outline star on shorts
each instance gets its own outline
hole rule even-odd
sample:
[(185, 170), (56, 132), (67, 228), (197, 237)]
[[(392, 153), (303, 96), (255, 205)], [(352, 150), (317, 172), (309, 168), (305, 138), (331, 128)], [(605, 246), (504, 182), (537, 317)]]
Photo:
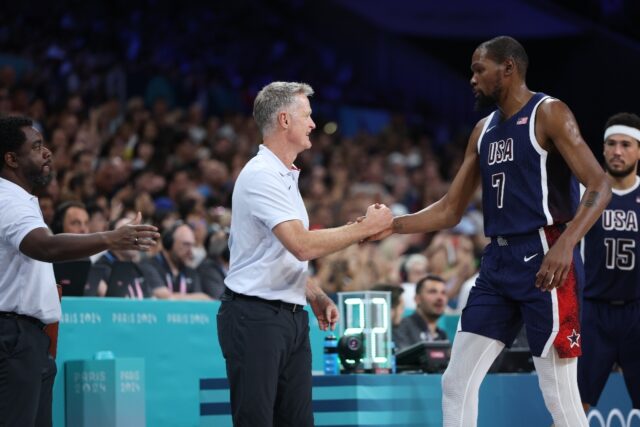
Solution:
[(580, 334), (575, 331), (577, 330), (573, 329), (572, 334), (568, 336), (567, 337), (567, 338), (570, 342), (570, 348), (572, 348), (575, 346), (580, 347), (580, 343), (579, 342), (580, 338)]

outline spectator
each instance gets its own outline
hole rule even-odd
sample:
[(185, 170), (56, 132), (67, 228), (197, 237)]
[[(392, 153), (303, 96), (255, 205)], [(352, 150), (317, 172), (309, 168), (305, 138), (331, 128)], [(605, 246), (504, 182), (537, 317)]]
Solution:
[(193, 248), (195, 244), (195, 238), (192, 228), (183, 222), (179, 221), (162, 234), (162, 250), (152, 258), (144, 261), (140, 264), (147, 286), (155, 298), (164, 299), (207, 300), (211, 298), (207, 294), (203, 294), (199, 275), (192, 265), (193, 259)]
[(105, 214), (105, 210), (96, 203), (92, 203), (87, 206), (87, 212), (89, 216), (88, 228), (90, 232), (100, 232), (108, 230), (108, 218)]
[(53, 198), (49, 194), (39, 195), (38, 199), (45, 223), (51, 228), (55, 214), (55, 206)]
[[(62, 296), (78, 296), (82, 295), (83, 289), (83, 285), (87, 282), (88, 274), (91, 263), (91, 259), (89, 257), (70, 261), (57, 261), (53, 263), (56, 282), (62, 286)], [(67, 201), (59, 205), (55, 212), (51, 227), (54, 234), (68, 233), (79, 234), (89, 234), (89, 229), (88, 225), (89, 219), (87, 211), (83, 203), (76, 201)]]
[(428, 269), (429, 263), (427, 257), (421, 254), (410, 254), (406, 259), (400, 268), (402, 281), (403, 279), (402, 287), (404, 291), (402, 295), (405, 307), (412, 310), (416, 308), (415, 302), (416, 288), (416, 283), (428, 274)]
[(70, 201), (60, 204), (57, 208), (52, 223), (51, 229), (54, 234), (66, 233), (83, 234), (89, 233), (89, 216), (84, 204), (82, 202), (74, 201)]
[(420, 341), (427, 341), (448, 340), (446, 332), (437, 326), (438, 319), (442, 316), (447, 305), (447, 297), (444, 280), (441, 277), (433, 275), (429, 275), (419, 280), (416, 286), (416, 293), (415, 297), (416, 309), (415, 313), (403, 319), (396, 331), (395, 339), (397, 348), (400, 350)]
[(200, 276), (202, 285), (203, 292), (215, 299), (219, 300), (224, 291), (224, 278), (226, 277), (229, 267), (229, 258), (230, 256), (228, 244), (229, 230), (227, 227), (222, 227), (214, 223), (205, 241), (205, 246), (207, 249), (207, 255), (197, 268), (197, 271)]
[[(141, 299), (149, 297), (150, 293), (146, 284), (143, 273), (137, 264), (140, 259), (139, 251), (127, 250), (110, 250), (104, 252), (92, 266), (89, 272), (87, 284), (85, 288), (84, 296), (114, 296), (135, 299)], [(130, 222), (132, 218), (122, 218), (114, 224), (113, 229), (116, 230), (124, 226)]]

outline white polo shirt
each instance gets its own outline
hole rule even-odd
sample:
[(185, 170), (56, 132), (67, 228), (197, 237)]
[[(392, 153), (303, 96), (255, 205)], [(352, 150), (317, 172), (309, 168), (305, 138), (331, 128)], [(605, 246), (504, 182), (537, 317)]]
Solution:
[(262, 144), (256, 156), (247, 163), (239, 175), (234, 187), (232, 199), (232, 216), (229, 242), (230, 252), (230, 268), (224, 284), (235, 292), (271, 300), (278, 300), (301, 305), (306, 304), (305, 290), (307, 278), (308, 262), (299, 260), (283, 246), (272, 230), (277, 225), (288, 220), (300, 220), (307, 229), (309, 225), (309, 219), (298, 186), (299, 171), (287, 168), (276, 155)]
[(37, 198), (12, 182), (0, 177), (0, 311), (18, 313), (36, 318), (47, 324), (58, 321), (61, 315), (61, 311), (52, 264), (35, 260), (20, 252), (19, 247), (24, 237), (31, 231), (37, 228), (47, 228), (42, 215)]

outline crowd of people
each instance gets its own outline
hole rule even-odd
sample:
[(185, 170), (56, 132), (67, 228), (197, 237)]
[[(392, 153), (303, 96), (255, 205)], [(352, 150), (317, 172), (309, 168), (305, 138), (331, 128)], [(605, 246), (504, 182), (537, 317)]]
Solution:
[[(529, 286), (523, 292), (536, 295), (545, 310), (557, 310), (552, 294), (571, 290), (564, 280), (581, 280), (574, 271), (579, 262), (572, 248), (599, 216), (607, 201), (605, 174), (586, 173), (600, 169), (578, 132), (567, 137), (553, 118), (559, 113), (575, 126), (571, 112), (563, 104), (519, 85), (526, 103), (507, 98), (490, 100), (520, 117), (510, 130), (493, 114), (479, 123), (468, 146), (456, 140), (444, 146), (433, 144), (430, 134), (395, 115), (378, 135), (362, 131), (350, 137), (315, 126), (306, 110), (309, 146), (283, 149), (275, 142), (259, 148), (267, 127), (242, 108), (217, 108), (211, 105), (211, 92), (183, 91), (182, 103), (173, 98), (176, 82), (160, 82), (143, 96), (132, 96), (125, 90), (131, 71), (106, 67), (92, 79), (65, 62), (64, 49), (51, 45), (46, 50), (47, 66), (23, 73), (10, 64), (0, 69), (0, 116), (26, 116), (34, 120), (18, 127), (33, 129), (26, 137), (34, 156), (42, 156), (48, 177), (33, 184), (31, 175), (15, 175), (26, 206), (29, 193), (37, 196), (44, 224), (63, 242), (69, 234), (87, 235), (80, 247), (61, 254), (44, 252), (38, 242), (53, 242), (43, 235), (21, 250), (38, 260), (53, 261), (56, 274), (84, 271), (84, 278), (56, 277), (64, 295), (170, 299), (261, 300), (259, 287), (227, 286), (248, 273), (237, 267), (227, 282), (232, 254), (229, 249), (230, 226), (260, 204), (246, 202), (253, 199), (270, 207), (263, 217), (281, 221), (287, 215), (300, 221), (301, 229), (291, 228), (296, 221), (276, 222), (269, 238), (281, 244), (308, 268), (313, 283), (286, 302), (286, 309), (295, 312), (306, 296), (325, 329), (335, 324), (334, 307), (325, 296), (335, 301), (337, 292), (390, 288), (396, 305), (416, 310), (411, 317), (395, 319), (394, 337), (403, 347), (417, 340), (447, 339), (436, 323), (443, 312), (460, 313), (468, 302), (450, 368), (445, 376), (445, 415), (451, 422), (476, 413), (477, 390), (471, 390), (470, 403), (461, 408), (458, 386), (461, 378), (473, 378), (478, 388), (493, 359), (485, 361), (486, 371), (465, 372), (469, 357), (488, 352), (496, 356), (530, 318), (514, 315), (521, 299), (525, 312), (532, 301), (516, 292), (507, 299), (493, 289), (525, 270), (519, 265), (544, 254), (525, 267)], [(554, 168), (565, 162), (549, 185), (554, 186), (540, 197), (532, 188), (538, 216), (502, 210), (505, 196), (519, 201), (517, 193), (528, 182), (523, 176), (516, 192), (503, 193), (505, 172), (514, 173), (512, 147), (482, 145), (487, 132), (520, 132), (527, 142), (536, 117), (543, 117), (543, 148), (532, 146), (529, 155), (537, 156), (546, 149), (554, 152)], [(295, 181), (302, 203), (295, 212), (279, 212), (266, 193), (251, 193), (252, 180), (238, 178), (253, 158), (269, 159), (271, 151), (283, 158), (295, 157)], [(549, 323), (533, 337), (532, 346), (539, 375), (554, 379), (549, 363), (556, 363), (569, 373), (575, 370), (580, 327), (562, 321), (561, 326)], [(480, 100), (494, 96), (484, 67), (494, 67), (517, 85), (523, 83), (528, 63), (519, 57), (494, 58), (502, 49), (488, 43), (475, 52), (472, 85)], [(500, 328), (479, 321), (496, 300), (505, 307)], [(585, 195), (579, 208), (571, 184), (569, 167), (586, 185)], [(512, 259), (513, 275), (500, 277), (491, 263), (513, 258), (514, 246), (520, 252)], [(314, 236), (332, 236), (318, 247), (295, 240), (307, 230)], [(623, 244), (611, 258), (625, 270), (631, 248)], [(577, 207), (577, 220), (557, 229), (549, 229), (542, 245), (536, 230), (541, 227), (567, 223)], [(65, 70), (56, 93), (43, 95), (42, 86)], [(291, 130), (286, 115), (276, 118), (282, 136), (301, 136)], [(565, 399), (540, 382), (545, 398), (551, 402)], [(494, 41), (518, 52), (521, 47), (507, 39)], [(238, 259), (247, 259), (260, 242), (246, 247)], [(5, 154), (6, 167), (26, 167)], [(590, 404), (598, 399), (601, 384), (594, 384)], [(121, 240), (96, 241), (102, 231)], [(487, 156), (492, 176), (477, 160)], [(360, 233), (346, 231), (345, 224), (367, 229)], [(235, 205), (239, 181), (244, 205)], [(532, 241), (510, 239), (533, 232)], [(582, 425), (584, 416), (576, 411), (574, 425)], [(546, 196), (560, 207), (549, 212)], [(552, 405), (548, 405), (557, 423), (560, 415)], [(568, 390), (577, 388), (577, 381), (567, 381)], [(312, 91), (299, 92), (307, 103)], [(481, 272), (479, 260), (486, 246), (485, 259)], [(546, 183), (546, 176), (535, 176), (533, 181)], [(575, 398), (564, 403), (572, 407), (579, 403)], [(17, 172), (5, 169), (9, 181)], [(259, 187), (274, 190), (262, 179)], [(234, 94), (234, 87), (216, 87)], [(559, 327), (563, 335), (554, 343)], [(34, 220), (25, 231), (40, 224)], [(69, 286), (79, 279), (82, 286)]]
[[(141, 97), (123, 99), (103, 93), (104, 103), (91, 103), (87, 94), (68, 86), (60, 103), (39, 95), (38, 79), (17, 73), (6, 65), (0, 75), (0, 114), (25, 115), (33, 118), (52, 152), (54, 179), (38, 195), (45, 222), (56, 232), (96, 232), (111, 229), (118, 220), (142, 213), (144, 222), (157, 225), (164, 233), (179, 219), (185, 223), (186, 234), (193, 233), (193, 245), (185, 256), (185, 264), (206, 276), (202, 282), (202, 292), (212, 298), (219, 298), (221, 282), (228, 266), (226, 243), (231, 214), (231, 193), (240, 170), (255, 153), (260, 136), (249, 114), (207, 114), (203, 104), (195, 101), (186, 107), (171, 107), (165, 98), (157, 96), (151, 104)], [(325, 133), (319, 128), (312, 134), (313, 146), (296, 161), (301, 169), (300, 189), (309, 212), (311, 229), (329, 228), (355, 219), (371, 203), (384, 202), (397, 214), (411, 212), (440, 198), (448, 187), (451, 174), (459, 165), (463, 147), (452, 143), (445, 151), (432, 147), (429, 135), (406, 124), (400, 116), (396, 116), (378, 136), (363, 132), (353, 137)], [(485, 242), (477, 199), (459, 227), (434, 235), (398, 236), (379, 244), (369, 243), (352, 247), (315, 261), (311, 268), (323, 288), (332, 295), (340, 291), (367, 289), (377, 283), (406, 284), (405, 257), (420, 254), (428, 264), (426, 271), (445, 277), (452, 309), (456, 309), (457, 293), (462, 283), (476, 272), (478, 256)], [(160, 245), (142, 258), (152, 258), (165, 249)], [(158, 293), (145, 291), (144, 295), (159, 297)], [(107, 294), (103, 285), (98, 295)], [(412, 293), (407, 292), (409, 307)]]

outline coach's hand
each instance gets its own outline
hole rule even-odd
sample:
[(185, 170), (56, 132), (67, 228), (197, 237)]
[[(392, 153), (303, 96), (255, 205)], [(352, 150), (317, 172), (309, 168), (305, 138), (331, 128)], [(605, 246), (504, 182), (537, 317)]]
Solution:
[(112, 231), (106, 232), (108, 245), (110, 249), (117, 250), (135, 250), (146, 251), (156, 246), (157, 242), (160, 237), (156, 227), (151, 225), (141, 224), (141, 214), (140, 211), (130, 223)]

